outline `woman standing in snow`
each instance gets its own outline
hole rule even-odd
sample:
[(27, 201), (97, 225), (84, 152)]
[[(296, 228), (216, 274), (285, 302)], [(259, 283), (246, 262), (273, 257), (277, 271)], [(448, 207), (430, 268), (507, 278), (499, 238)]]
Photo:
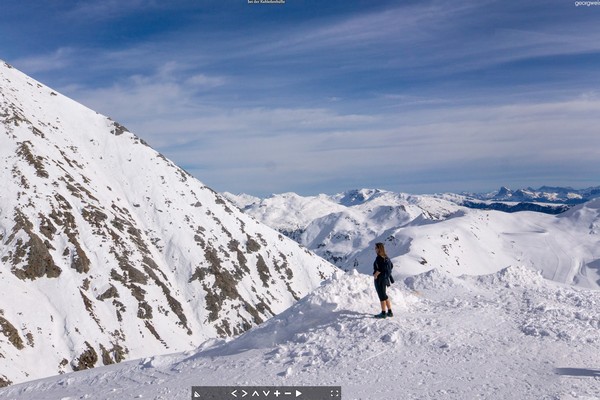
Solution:
[(381, 318), (392, 317), (393, 313), (391, 307), (391, 303), (386, 293), (386, 289), (389, 285), (392, 266), (391, 261), (388, 257), (385, 251), (384, 244), (382, 243), (376, 243), (375, 248), (377, 255), (373, 265), (374, 269), (373, 273), (376, 291), (380, 301), (382, 313), (375, 315), (376, 318)]

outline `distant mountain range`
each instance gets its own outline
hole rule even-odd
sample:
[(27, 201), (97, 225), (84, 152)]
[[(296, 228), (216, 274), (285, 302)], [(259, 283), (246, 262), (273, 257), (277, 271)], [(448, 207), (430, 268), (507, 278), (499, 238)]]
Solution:
[(559, 187), (543, 186), (538, 189), (534, 189), (530, 187), (523, 189), (512, 190), (502, 186), (498, 191), (485, 194), (476, 194), (462, 193), (465, 195), (482, 200), (507, 201), (524, 201), (548, 203), (579, 204), (600, 196), (600, 186), (585, 188), (587, 189), (574, 189), (570, 187)]
[(456, 199), (458, 203), (471, 208), (488, 209), (493, 209), (506, 212), (529, 211), (543, 212), (553, 214), (558, 214), (565, 211), (574, 205), (584, 203), (595, 198), (600, 197), (600, 186), (592, 187), (584, 189), (575, 189), (568, 187), (559, 187), (543, 186), (538, 189), (531, 188), (512, 190), (503, 186), (497, 191), (489, 193), (469, 193), (465, 192), (461, 193), (462, 199)]
[[(344, 270), (356, 269), (367, 274), (371, 274), (375, 242), (383, 242), (397, 267), (396, 272), (403, 277), (435, 269), (447, 271), (455, 275), (492, 273), (510, 265), (524, 265), (543, 272), (544, 277), (564, 283), (597, 288), (600, 284), (600, 198), (594, 198), (576, 206), (563, 206), (569, 209), (555, 216), (545, 212), (507, 213), (492, 209), (483, 210), (478, 208), (493, 208), (496, 203), (515, 208), (520, 203), (491, 201), (497, 194), (480, 199), (454, 194), (432, 195), (411, 195), (375, 189), (360, 189), (333, 195), (303, 196), (292, 193), (273, 195), (264, 199), (224, 194), (246, 213), (295, 240)], [(532, 205), (555, 207), (564, 205), (552, 203), (526, 203)], [(506, 198), (508, 194), (506, 190), (499, 193)]]

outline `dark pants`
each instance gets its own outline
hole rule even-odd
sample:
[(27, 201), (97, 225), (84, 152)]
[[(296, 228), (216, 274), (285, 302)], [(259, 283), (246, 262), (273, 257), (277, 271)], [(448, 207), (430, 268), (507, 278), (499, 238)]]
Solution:
[(388, 297), (386, 293), (386, 289), (387, 287), (386, 282), (384, 278), (380, 276), (376, 279), (375, 280), (375, 287), (380, 301), (384, 301), (388, 300)]

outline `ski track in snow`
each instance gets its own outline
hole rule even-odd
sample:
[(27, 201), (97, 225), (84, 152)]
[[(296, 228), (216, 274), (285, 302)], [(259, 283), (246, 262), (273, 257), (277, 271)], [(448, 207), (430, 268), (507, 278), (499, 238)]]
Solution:
[(229, 341), (210, 340), (191, 352), (149, 358), (22, 384), (0, 390), (0, 399), (189, 399), (191, 386), (234, 385), (342, 385), (343, 400), (356, 399), (600, 399), (600, 316), (597, 310), (600, 303), (600, 292), (561, 285), (543, 279), (540, 274), (522, 267), (511, 267), (490, 275), (457, 277), (433, 271), (414, 277), (392, 287), (390, 293), (396, 317), (383, 320), (372, 319), (378, 305), (370, 277), (356, 272), (340, 274), (284, 312), (237, 338)]

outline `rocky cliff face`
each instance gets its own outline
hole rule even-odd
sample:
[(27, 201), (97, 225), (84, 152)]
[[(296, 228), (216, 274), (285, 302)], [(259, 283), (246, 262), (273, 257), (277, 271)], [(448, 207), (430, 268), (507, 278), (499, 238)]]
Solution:
[(287, 308), (333, 273), (335, 267), (246, 215), (150, 147), (123, 126), (67, 98), (0, 61), (0, 183), (0, 333), (0, 385), (156, 354), (190, 349), (208, 338), (235, 336)]

